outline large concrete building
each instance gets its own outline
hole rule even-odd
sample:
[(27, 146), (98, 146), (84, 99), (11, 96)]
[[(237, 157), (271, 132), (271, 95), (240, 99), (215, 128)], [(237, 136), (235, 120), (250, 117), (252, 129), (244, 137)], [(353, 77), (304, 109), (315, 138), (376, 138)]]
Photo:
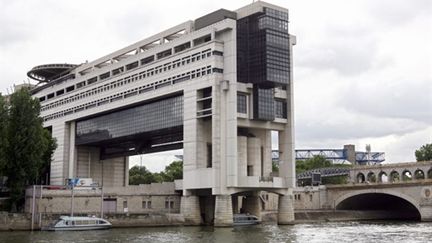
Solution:
[[(128, 186), (128, 156), (184, 148), (184, 178), (177, 188), (182, 190), (181, 211), (191, 223), (210, 221), (217, 225), (226, 225), (232, 223), (232, 215), (241, 203), (244, 210), (259, 215), (260, 207), (259, 190), (279, 193), (279, 223), (290, 223), (293, 219), (292, 192), (295, 182), (293, 124), (292, 46), (296, 43), (295, 37), (288, 33), (288, 10), (265, 2), (256, 2), (234, 11), (221, 9), (192, 21), (188, 21), (93, 61), (79, 65), (62, 64), (40, 65), (28, 72), (29, 76), (43, 83), (32, 90), (33, 96), (40, 99), (44, 125), (51, 130), (58, 143), (51, 166), (50, 183), (54, 185), (64, 184), (66, 179), (78, 177), (91, 178), (101, 186)], [(279, 177), (274, 177), (272, 171), (272, 147), (278, 147), (280, 154)], [(277, 135), (277, 145), (272, 143), (272, 133)]]

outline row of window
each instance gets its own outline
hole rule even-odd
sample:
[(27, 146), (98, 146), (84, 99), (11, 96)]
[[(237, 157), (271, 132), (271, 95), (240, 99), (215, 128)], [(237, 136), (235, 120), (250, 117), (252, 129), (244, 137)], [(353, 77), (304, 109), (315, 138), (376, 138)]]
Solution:
[(267, 16), (270, 16), (279, 19), (288, 21), (288, 12), (284, 12), (277, 10), (265, 7), (264, 10)]
[[(142, 208), (145, 209), (152, 209), (152, 201), (150, 200), (145, 200), (143, 201), (142, 202)], [(170, 200), (166, 200), (165, 203), (165, 209), (173, 209), (174, 207), (174, 201)]]
[(282, 32), (287, 32), (288, 30), (288, 21), (274, 18), (267, 15), (259, 19), (258, 24), (259, 29), (264, 29), (269, 28), (281, 31)]
[[(144, 78), (153, 76), (166, 71), (180, 67), (199, 60), (204, 59), (212, 55), (220, 55), (220, 51), (213, 51), (213, 54), (210, 49), (205, 50), (180, 59), (175, 60), (153, 68), (147, 69), (141, 72), (112, 82), (75, 95), (57, 101), (43, 106), (41, 107), (41, 111), (48, 110), (77, 100), (103, 92), (112, 88), (119, 87)], [(54, 93), (48, 95), (48, 99), (54, 97)]]
[[(106, 97), (96, 100), (58, 112), (48, 115), (43, 117), (44, 121), (55, 119), (61, 117), (87, 109), (95, 107), (119, 100), (127, 98), (153, 90), (178, 83), (187, 80), (192, 79), (211, 74), (216, 72), (215, 68), (212, 70), (211, 66), (207, 66), (198, 69), (183, 73), (184, 74), (177, 75), (158, 81), (135, 88)], [(104, 88), (109, 89), (109, 86)]]

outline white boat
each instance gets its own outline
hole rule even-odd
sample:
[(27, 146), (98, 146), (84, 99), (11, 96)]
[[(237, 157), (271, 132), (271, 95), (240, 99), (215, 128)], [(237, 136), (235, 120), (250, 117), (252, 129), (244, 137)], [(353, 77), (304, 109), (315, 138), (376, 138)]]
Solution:
[(248, 225), (252, 225), (261, 223), (258, 218), (257, 216), (249, 214), (234, 214), (233, 217), (233, 225), (235, 226)]
[(60, 219), (46, 227), (43, 227), (42, 230), (53, 231), (71, 231), (90, 230), (94, 230), (107, 229), (111, 228), (112, 224), (106, 220), (102, 218), (90, 217), (78, 217), (64, 216), (60, 216)]

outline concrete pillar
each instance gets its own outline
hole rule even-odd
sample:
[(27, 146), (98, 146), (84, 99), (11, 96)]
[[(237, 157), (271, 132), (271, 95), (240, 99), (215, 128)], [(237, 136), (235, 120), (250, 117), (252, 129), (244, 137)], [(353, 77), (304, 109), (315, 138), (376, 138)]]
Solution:
[(69, 157), (68, 174), (68, 178), (72, 178), (76, 177), (76, 154), (77, 152), (75, 146), (75, 132), (76, 126), (75, 121), (71, 121), (69, 125), (70, 126), (69, 133)]
[(248, 213), (257, 216), (260, 221), (261, 219), (261, 201), (260, 197), (256, 195), (251, 195), (253, 196), (248, 196), (244, 198), (242, 206), (245, 213)]
[(232, 199), (231, 195), (216, 195), (215, 210), (215, 215), (214, 226), (219, 227), (221, 227), (232, 226), (233, 222), (233, 214), (232, 203)]
[(180, 212), (183, 216), (185, 220), (185, 225), (200, 225), (201, 223), (200, 206), (199, 201), (199, 197), (197, 196), (183, 196), (181, 197), (180, 208)]
[(238, 144), (237, 142), (238, 150), (238, 177), (241, 178), (247, 176), (247, 137), (245, 136), (238, 136)]
[(272, 171), (272, 147), (271, 134), (271, 130), (266, 130), (264, 131), (263, 148), (263, 168), (262, 168), (264, 177), (265, 176), (270, 176), (270, 175)]
[(294, 141), (292, 128), (287, 125), (285, 131), (280, 131), (279, 134), (279, 177), (284, 178), (286, 187), (295, 187), (296, 178), (295, 175), (295, 162)]
[(248, 137), (247, 140), (247, 164), (248, 166), (252, 166), (252, 175), (248, 175), (251, 176), (261, 176), (261, 142), (259, 138), (253, 137)]
[(53, 154), (52, 159), (50, 171), (51, 172), (50, 179), (50, 185), (65, 185), (65, 180), (68, 175), (69, 171), (68, 166), (69, 168), (69, 159), (70, 127), (68, 123), (62, 123), (53, 125), (52, 130), (52, 137), (56, 139), (58, 145)]
[(291, 194), (287, 195), (279, 195), (278, 210), (278, 224), (293, 224), (295, 217), (294, 219), (294, 214), (293, 195)]

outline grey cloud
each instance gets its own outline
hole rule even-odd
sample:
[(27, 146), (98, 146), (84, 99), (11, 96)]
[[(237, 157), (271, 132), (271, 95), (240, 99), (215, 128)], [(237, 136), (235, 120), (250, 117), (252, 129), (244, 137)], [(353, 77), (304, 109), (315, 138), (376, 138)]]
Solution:
[(400, 118), (409, 119), (417, 121), (422, 121), (432, 125), (432, 84), (427, 80), (412, 82), (405, 80), (402, 82), (395, 81), (389, 84), (377, 80), (372, 90), (369, 85), (364, 85), (361, 83), (351, 83), (346, 90), (341, 92), (339, 99), (339, 103), (349, 111), (371, 115), (380, 118)]
[(303, 117), (299, 117), (296, 121), (296, 136), (302, 140), (344, 139), (359, 139), (369, 137), (381, 137), (389, 135), (403, 135), (427, 127), (427, 124), (419, 122), (414, 122), (409, 119), (383, 118), (366, 116), (367, 115), (354, 115), (342, 111), (338, 112), (326, 113), (324, 110), (321, 116), (313, 120)]
[(341, 26), (329, 27), (327, 31), (328, 35), (320, 41), (314, 41), (314, 43), (305, 43), (310, 47), (306, 48), (299, 48), (296, 54), (297, 59), (296, 64), (300, 67), (310, 68), (316, 70), (333, 70), (344, 76), (352, 76), (361, 74), (373, 68), (375, 56), (377, 52), (376, 41), (367, 34), (367, 30), (363, 28), (347, 30), (342, 30)]
[(413, 1), (399, 0), (382, 0), (378, 1), (371, 1), (367, 6), (368, 11), (373, 18), (387, 25), (391, 26), (398, 25), (408, 22), (417, 17), (424, 15), (430, 15), (432, 8), (432, 1), (428, 0), (417, 0)]

